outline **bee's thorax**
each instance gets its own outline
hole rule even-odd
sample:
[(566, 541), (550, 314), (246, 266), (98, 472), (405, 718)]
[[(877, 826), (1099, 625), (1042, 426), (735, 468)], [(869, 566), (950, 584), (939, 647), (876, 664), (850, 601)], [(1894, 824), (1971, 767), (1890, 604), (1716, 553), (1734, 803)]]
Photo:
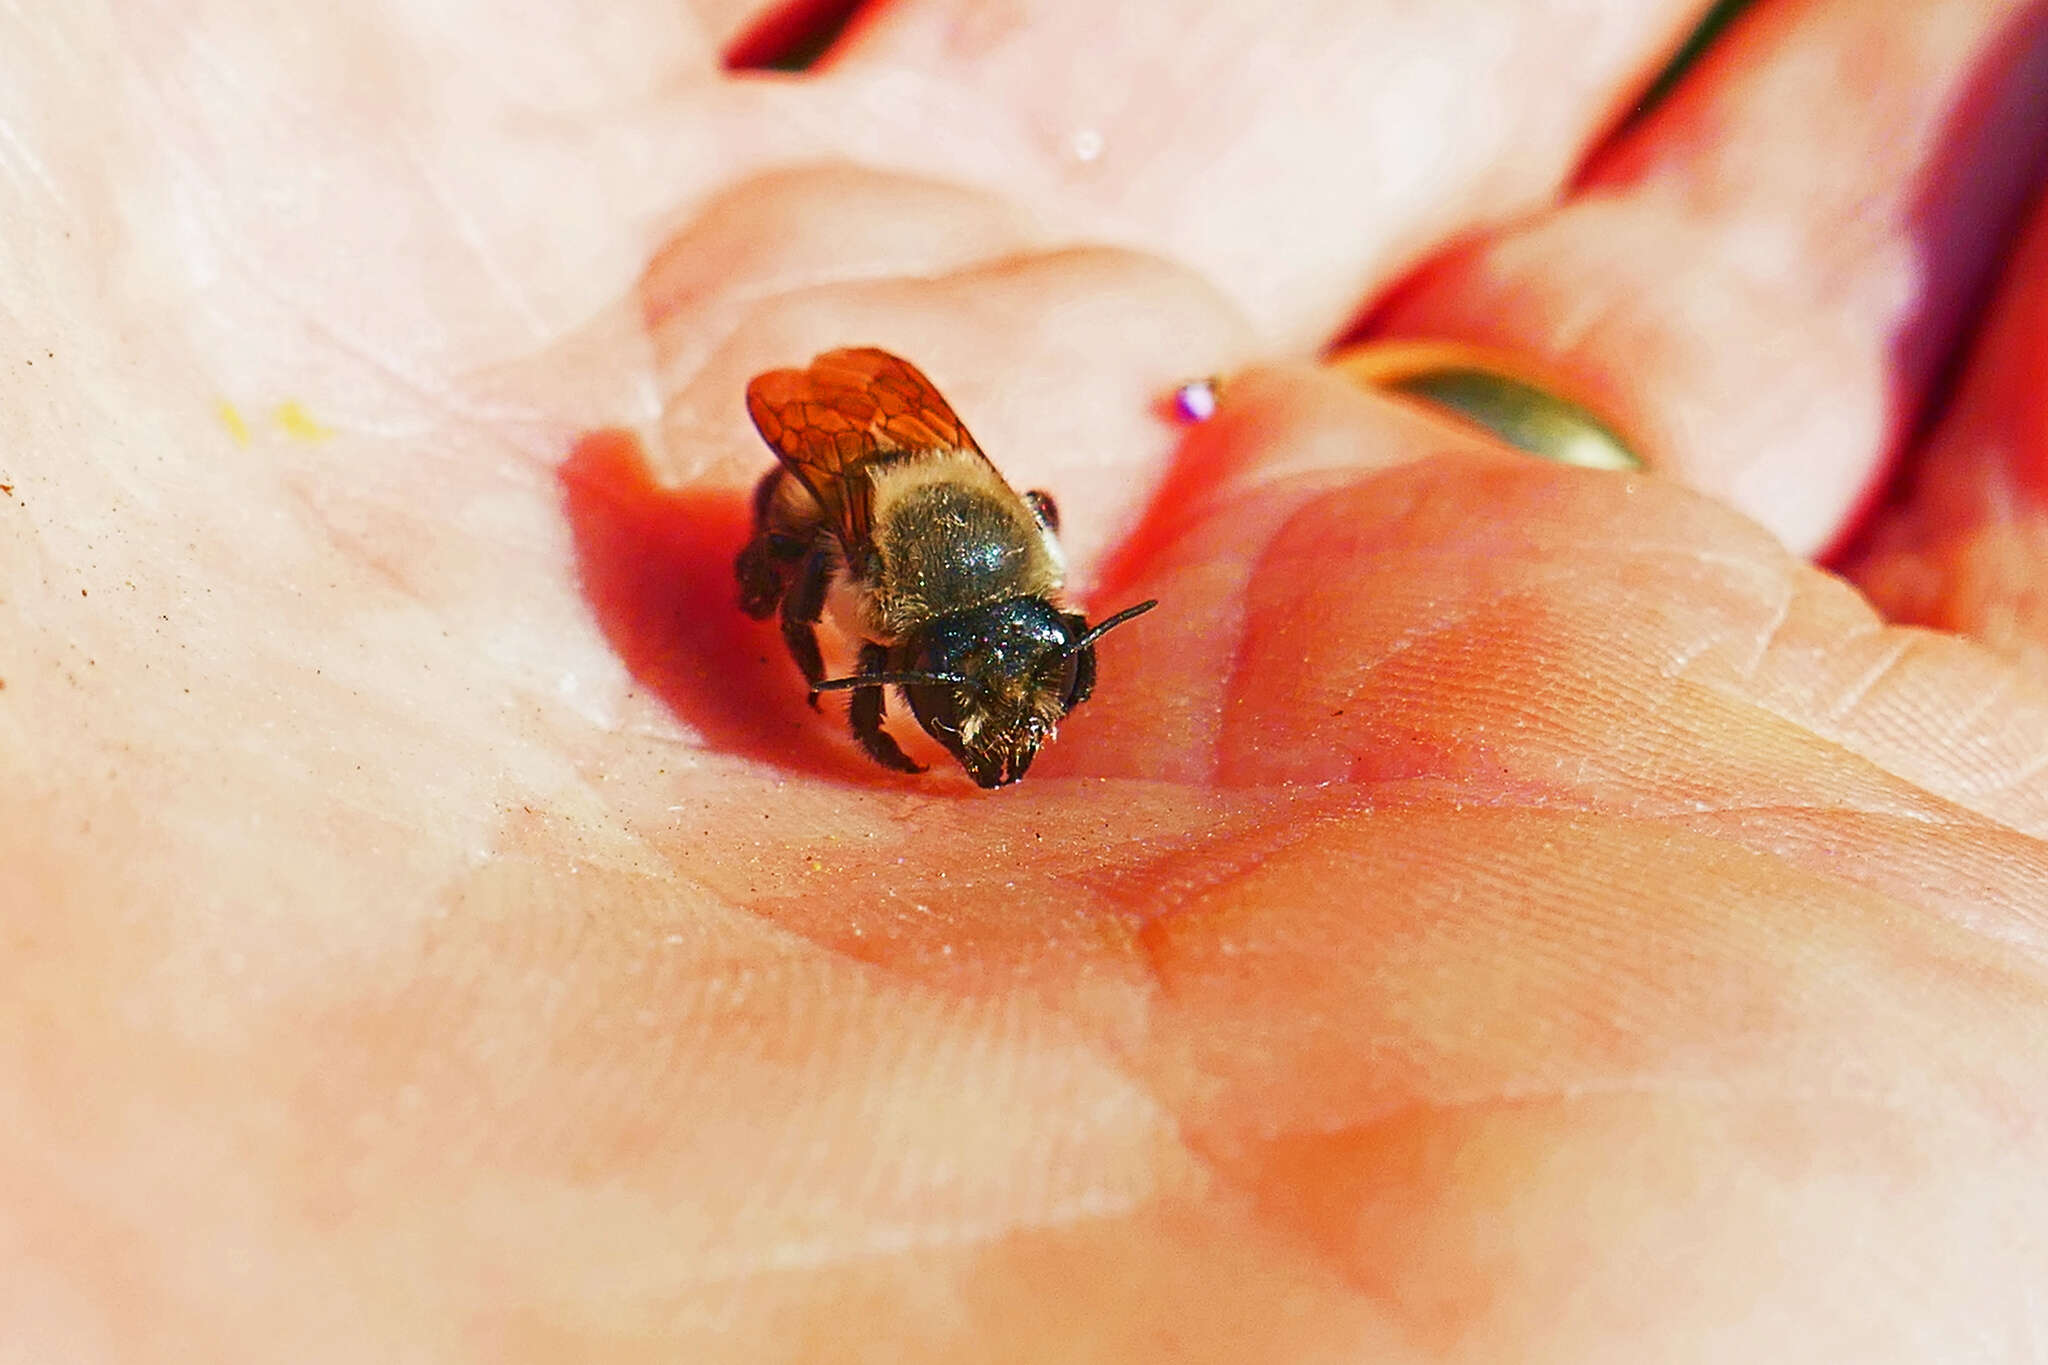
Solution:
[(1049, 535), (1031, 514), (1028, 505), (978, 456), (962, 452), (879, 468), (875, 474), (875, 542), (878, 558), (872, 581), (863, 585), (870, 595), (868, 609), (876, 638), (902, 639), (928, 621), (1016, 597), (1051, 597), (1063, 586), (1059, 563), (1048, 547)]

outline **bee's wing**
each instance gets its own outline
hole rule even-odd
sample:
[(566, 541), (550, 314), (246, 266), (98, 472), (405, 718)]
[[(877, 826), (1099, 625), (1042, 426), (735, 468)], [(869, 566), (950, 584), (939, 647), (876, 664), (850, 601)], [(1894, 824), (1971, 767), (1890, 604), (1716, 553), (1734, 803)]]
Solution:
[(816, 498), (850, 558), (862, 555), (871, 543), (872, 520), (870, 466), (934, 452), (962, 451), (986, 459), (949, 405), (920, 371), (904, 360), (876, 348), (850, 348), (821, 353), (807, 368), (771, 371), (755, 377), (747, 387), (747, 409), (757, 429), (782, 462)]

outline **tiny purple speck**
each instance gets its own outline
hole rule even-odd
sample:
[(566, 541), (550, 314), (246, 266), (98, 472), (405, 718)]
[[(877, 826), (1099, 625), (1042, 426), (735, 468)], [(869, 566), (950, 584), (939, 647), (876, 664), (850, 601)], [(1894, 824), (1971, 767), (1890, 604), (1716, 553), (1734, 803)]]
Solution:
[(1217, 409), (1217, 396), (1215, 387), (1212, 381), (1205, 379), (1190, 382), (1181, 386), (1175, 393), (1176, 408), (1183, 417), (1192, 422), (1203, 422), (1212, 417)]

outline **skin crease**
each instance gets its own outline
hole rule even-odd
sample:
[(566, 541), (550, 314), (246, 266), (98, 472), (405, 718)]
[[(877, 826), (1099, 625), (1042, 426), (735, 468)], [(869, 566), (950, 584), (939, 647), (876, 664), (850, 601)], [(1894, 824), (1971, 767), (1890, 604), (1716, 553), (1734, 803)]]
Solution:
[[(367, 5), (292, 16), (220, 1), (0, 17), (0, 415), (0, 1340), (20, 1359), (1442, 1360), (2027, 1358), (2048, 1335), (2037, 1288), (2048, 1274), (2048, 701), (2025, 650), (1899, 627), (1783, 548), (1658, 396), (1681, 390), (1701, 348), (1642, 347), (1639, 387), (1587, 371), (1693, 482), (1555, 470), (1285, 363), (1246, 373), (1212, 423), (1182, 433), (1149, 406), (1178, 380), (1318, 343), (1439, 241), (1481, 233), (1378, 314), (1412, 331), (1486, 284), (1488, 223), (1543, 233), (1578, 166), (1680, 163), (1769, 108), (1776, 155), (1862, 176), (1782, 236), (1802, 274), (1853, 274), (1829, 216), (1894, 191), (1895, 162), (1843, 163), (1822, 111), (1924, 110), (1982, 65), (1905, 76), (1840, 55), (1884, 40), (1825, 4), (1768, 4), (1664, 115), (1613, 135), (1613, 116), (1694, 16), (1684, 5), (1527, 3), (1483, 45), (1465, 5), (1299, 4), (1252, 22), (1143, 5), (1102, 33), (1074, 6), (890, 6), (811, 80), (719, 77), (716, 42), (748, 26), (735, 7), (537, 5), (514, 26), (480, 6)], [(1013, 482), (1054, 490), (1090, 611), (1156, 595), (1165, 605), (1103, 641), (1101, 690), (1013, 791), (880, 774), (807, 708), (772, 631), (739, 617), (728, 574), (764, 454), (739, 405), (748, 375), (853, 342), (897, 348), (928, 370)], [(1872, 577), (1914, 545), (1913, 617), (1988, 635), (1990, 593), (2034, 580), (1941, 551), (2039, 521), (2032, 500), (1941, 492), (2036, 482), (2045, 391), (2024, 377), (2048, 278), (2038, 225), (1910, 490), (1861, 533)], [(1847, 336), (1784, 381), (1840, 395), (1856, 457), (1791, 462), (1800, 505), (1848, 507), (1906, 444), (1914, 407), (1869, 381), (1871, 319), (1820, 289), (1784, 301), (1805, 334)], [(1103, 150), (1077, 161), (1061, 54), (1080, 31), (1127, 99), (1086, 113)], [(1956, 2), (1948, 54), (1995, 48), (2016, 7)], [(1527, 293), (1531, 347), (1569, 330), (1570, 274)], [(1765, 343), (1739, 307), (1700, 319), (1718, 355)], [(1976, 187), (2018, 175), (1969, 140), (1942, 172)], [(1436, 71), (1441, 91), (1342, 78), (1369, 64)], [(1988, 281), (2011, 214), (1968, 216)]]

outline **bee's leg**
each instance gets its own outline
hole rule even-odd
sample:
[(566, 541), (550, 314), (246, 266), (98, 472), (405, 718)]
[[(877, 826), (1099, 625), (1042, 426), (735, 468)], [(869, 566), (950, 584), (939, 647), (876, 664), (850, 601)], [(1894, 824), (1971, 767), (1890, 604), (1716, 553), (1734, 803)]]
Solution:
[[(824, 678), (823, 661), (816, 633), (835, 566), (830, 545), (821, 542), (813, 545), (781, 600), (780, 623), (785, 645), (809, 684), (815, 685)], [(819, 709), (818, 693), (812, 692), (808, 698), (813, 709)]]
[(741, 607), (752, 619), (766, 619), (782, 599), (790, 581), (810, 547), (808, 542), (772, 528), (771, 508), (786, 472), (778, 466), (760, 479), (753, 496), (754, 534), (735, 560)]
[(768, 522), (769, 512), (783, 480), (787, 476), (785, 467), (778, 464), (771, 468), (758, 480), (752, 495), (752, 507), (756, 528), (765, 528)]
[(761, 620), (773, 613), (784, 595), (787, 578), (786, 570), (775, 555), (768, 534), (757, 534), (742, 550), (735, 561), (735, 572), (739, 587), (741, 609), (752, 619)]
[[(926, 770), (908, 757), (882, 725), (885, 713), (885, 688), (879, 686), (852, 689), (849, 716), (852, 733), (870, 757), (883, 766), (907, 773), (919, 773)], [(888, 654), (886, 647), (868, 642), (860, 650), (858, 670), (863, 675), (887, 670)]]
[[(1092, 645), (1079, 652), (1075, 660), (1076, 666), (1074, 680), (1063, 703), (1065, 711), (1069, 712), (1091, 697), (1097, 678), (1097, 659), (1095, 649)], [(1086, 634), (1089, 627), (1084, 615), (1070, 614), (1065, 617), (1069, 629), (1078, 637)]]
[(1041, 490), (1034, 489), (1026, 492), (1023, 496), (1039, 522), (1046, 530), (1058, 533), (1060, 526), (1060, 519), (1057, 505), (1049, 494)]

